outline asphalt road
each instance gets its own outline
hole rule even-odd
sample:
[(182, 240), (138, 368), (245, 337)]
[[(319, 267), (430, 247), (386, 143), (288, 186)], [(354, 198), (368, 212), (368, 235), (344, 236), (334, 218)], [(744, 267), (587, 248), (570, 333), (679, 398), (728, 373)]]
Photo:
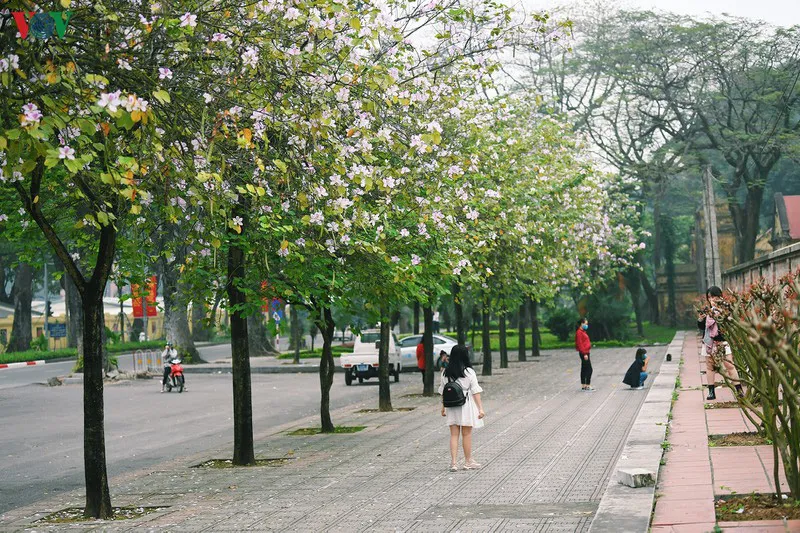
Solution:
[[(0, 369), (0, 390), (36, 383), (46, 383), (49, 378), (56, 376), (62, 376), (70, 374), (75, 361), (65, 361), (18, 368)], [(219, 359), (230, 357), (230, 344), (221, 344), (223, 345), (205, 346), (199, 349), (202, 357), (209, 362)], [(123, 354), (117, 356), (120, 369), (128, 371), (133, 371), (133, 359), (131, 354)], [(0, 412), (4, 407), (0, 405)]]
[[(230, 375), (193, 375), (187, 376), (188, 392), (161, 394), (159, 379), (128, 381), (110, 385), (105, 388), (106, 445), (109, 476), (113, 477), (169, 460), (219, 447), (232, 447), (232, 388)], [(82, 384), (51, 387), (35, 384), (0, 388), (0, 513), (38, 501), (53, 494), (83, 487)], [(319, 383), (317, 374), (257, 374), (252, 376), (254, 431), (257, 435), (276, 426), (319, 413)], [(360, 386), (346, 387), (338, 374), (332, 389), (332, 409), (360, 402), (370, 407), (377, 407), (377, 379)], [(37, 374), (33, 368), (7, 371), (16, 372), (31, 382), (54, 375), (53, 370), (72, 363), (44, 365), (45, 373)], [(420, 391), (420, 380), (404, 378), (398, 385), (392, 384), (393, 395)], [(213, 349), (221, 353), (229, 346)]]

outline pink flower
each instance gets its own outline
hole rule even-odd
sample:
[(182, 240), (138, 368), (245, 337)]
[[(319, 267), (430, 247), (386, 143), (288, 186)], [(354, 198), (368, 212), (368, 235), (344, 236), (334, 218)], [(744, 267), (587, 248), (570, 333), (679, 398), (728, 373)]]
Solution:
[(187, 26), (192, 28), (196, 27), (197, 23), (197, 16), (187, 12), (180, 18), (181, 22), (180, 26), (185, 27)]
[(172, 71), (168, 68), (162, 67), (160, 68), (159, 69), (159, 79), (172, 79), (173, 75)]
[(59, 148), (59, 159), (64, 159), (75, 160), (75, 150), (68, 146), (63, 146)]

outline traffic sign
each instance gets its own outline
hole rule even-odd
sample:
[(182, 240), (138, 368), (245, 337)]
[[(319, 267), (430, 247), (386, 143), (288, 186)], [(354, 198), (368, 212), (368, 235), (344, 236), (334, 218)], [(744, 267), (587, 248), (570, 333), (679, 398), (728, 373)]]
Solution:
[(52, 338), (63, 338), (67, 336), (66, 324), (48, 324), (49, 336)]

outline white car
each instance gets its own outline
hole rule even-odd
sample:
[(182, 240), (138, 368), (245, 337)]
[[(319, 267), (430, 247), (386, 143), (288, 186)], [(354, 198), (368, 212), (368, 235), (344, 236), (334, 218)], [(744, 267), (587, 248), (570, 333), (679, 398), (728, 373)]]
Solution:
[[(355, 339), (352, 353), (342, 353), (340, 357), (340, 365), (345, 369), (345, 382), (348, 386), (352, 384), (353, 379), (357, 378), (360, 384), (365, 379), (369, 379), (373, 377), (378, 377), (380, 333), (380, 329), (369, 329), (363, 331)], [(394, 376), (395, 382), (399, 382), (399, 377), (401, 369), (400, 344), (393, 332), (389, 338), (390, 343), (388, 354), (390, 375)]]
[[(418, 369), (416, 354), (417, 345), (422, 341), (422, 334), (406, 337), (400, 341), (401, 363), (403, 369)], [(433, 334), (433, 351), (436, 371), (440, 368), (440, 354), (442, 350), (449, 355), (453, 347), (458, 344), (457, 340), (450, 337), (439, 334)], [(472, 352), (469, 345), (466, 346), (470, 352), (470, 356), (472, 356)]]

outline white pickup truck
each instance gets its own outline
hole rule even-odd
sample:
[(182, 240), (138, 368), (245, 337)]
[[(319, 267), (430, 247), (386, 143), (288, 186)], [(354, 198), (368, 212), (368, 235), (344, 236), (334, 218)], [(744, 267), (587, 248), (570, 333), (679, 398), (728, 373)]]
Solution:
[[(344, 368), (346, 385), (350, 386), (356, 377), (361, 384), (366, 379), (378, 376), (379, 364), (379, 354), (380, 330), (376, 329), (363, 330), (355, 339), (352, 353), (341, 353), (340, 358), (340, 365)], [(394, 376), (395, 382), (399, 382), (399, 377), (401, 369), (401, 358), (399, 344), (393, 332), (390, 336), (390, 343), (388, 355), (390, 374)]]

